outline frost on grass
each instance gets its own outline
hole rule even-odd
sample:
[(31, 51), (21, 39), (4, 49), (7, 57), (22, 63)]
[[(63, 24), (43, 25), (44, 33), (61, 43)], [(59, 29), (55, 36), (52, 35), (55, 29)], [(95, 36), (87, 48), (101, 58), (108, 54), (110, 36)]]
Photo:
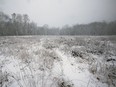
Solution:
[(116, 38), (115, 36), (107, 37), (109, 36), (99, 37), (86, 37), (82, 36), (74, 37), (66, 37), (68, 36), (56, 37), (58, 36), (50, 37), (30, 36), (31, 37), (25, 36), (23, 37), (0, 37), (0, 87), (115, 87), (116, 85), (116, 42), (114, 38)]

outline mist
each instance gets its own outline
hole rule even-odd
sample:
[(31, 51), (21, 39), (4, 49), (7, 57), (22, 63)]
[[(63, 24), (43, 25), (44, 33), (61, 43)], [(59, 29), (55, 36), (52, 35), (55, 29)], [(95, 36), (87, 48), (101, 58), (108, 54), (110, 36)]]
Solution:
[(10, 15), (13, 13), (26, 14), (28, 14), (31, 20), (37, 23), (37, 25), (42, 26), (45, 24), (47, 24), (51, 27), (61, 27), (65, 25), (71, 25), (69, 26), (76, 24), (85, 24), (93, 22), (99, 22), (104, 21), (108, 22), (116, 20), (116, 9), (115, 11), (116, 5), (116, 0), (0, 0), (0, 11), (2, 11)]

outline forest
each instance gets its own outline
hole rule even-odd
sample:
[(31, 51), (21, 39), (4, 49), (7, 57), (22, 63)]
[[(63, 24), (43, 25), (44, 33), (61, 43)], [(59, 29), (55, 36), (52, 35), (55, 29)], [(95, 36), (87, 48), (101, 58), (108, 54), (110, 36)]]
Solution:
[(104, 22), (94, 22), (86, 24), (76, 24), (72, 26), (66, 25), (65, 24), (62, 28), (56, 27), (50, 27), (46, 24), (42, 26), (38, 26), (35, 22), (30, 21), (30, 19), (28, 15), (26, 14), (17, 14), (15, 13), (11, 14), (11, 17), (3, 12), (0, 12), (0, 36), (6, 36), (23, 35), (116, 35), (116, 21), (108, 22), (102, 21)]

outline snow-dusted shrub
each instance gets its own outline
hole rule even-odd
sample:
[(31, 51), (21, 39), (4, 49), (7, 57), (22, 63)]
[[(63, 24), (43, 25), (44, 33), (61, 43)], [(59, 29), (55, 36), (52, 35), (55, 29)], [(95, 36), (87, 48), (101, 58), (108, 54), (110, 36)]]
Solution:
[(74, 46), (70, 48), (71, 52), (70, 50), (71, 57), (72, 55), (76, 60), (77, 62), (82, 63), (89, 63), (93, 61), (92, 57), (86, 52), (86, 48), (83, 46)]
[(85, 45), (87, 53), (91, 53), (95, 55), (106, 55), (104, 56), (109, 55), (110, 52), (111, 54), (112, 49), (113, 51), (112, 46), (110, 41), (106, 41), (94, 40), (90, 40), (86, 42), (89, 43)]
[(86, 44), (86, 39), (83, 37), (75, 37), (75, 45), (78, 46), (85, 46)]
[(7, 83), (9, 82), (8, 75), (8, 73), (6, 72), (3, 73), (2, 71), (2, 74), (0, 70), (0, 87), (7, 87), (9, 85)]
[(50, 43), (47, 43), (43, 45), (46, 49), (51, 49), (59, 47), (55, 45)]
[(69, 38), (65, 37), (59, 37), (54, 40), (55, 44), (62, 45), (66, 45), (70, 47), (77, 45), (77, 42), (74, 41), (76, 40), (72, 37), (67, 37)]
[(47, 40), (45, 41), (44, 42), (42, 46), (47, 49), (49, 49), (58, 48), (59, 46), (59, 44), (55, 43), (54, 40), (45, 39)]
[(32, 54), (31, 56), (27, 50), (24, 50), (22, 51), (17, 55), (19, 55), (19, 59), (21, 59), (23, 63), (30, 63), (31, 62), (33, 58), (32, 59)]
[(74, 87), (73, 83), (70, 82), (72, 81), (68, 81), (64, 79), (60, 79), (62, 80), (58, 80), (57, 85), (58, 83), (58, 87)]
[[(113, 85), (113, 87), (116, 86), (116, 67), (111, 61), (110, 63), (103, 60), (104, 61), (97, 59), (99, 60), (94, 61), (96, 62), (91, 63), (91, 65), (89, 65), (89, 71), (93, 74), (94, 74), (96, 78), (100, 81), (104, 83), (107, 83), (109, 85)], [(113, 62), (115, 62), (114, 60)]]

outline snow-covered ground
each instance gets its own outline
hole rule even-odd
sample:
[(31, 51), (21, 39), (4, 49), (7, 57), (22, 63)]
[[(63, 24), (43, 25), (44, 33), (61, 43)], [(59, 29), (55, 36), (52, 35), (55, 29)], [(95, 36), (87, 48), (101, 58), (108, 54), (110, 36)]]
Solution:
[(6, 36), (4, 37), (0, 37), (0, 87), (116, 87), (116, 36), (101, 36), (103, 37), (97, 36), (47, 36), (12, 36), (10, 37)]

